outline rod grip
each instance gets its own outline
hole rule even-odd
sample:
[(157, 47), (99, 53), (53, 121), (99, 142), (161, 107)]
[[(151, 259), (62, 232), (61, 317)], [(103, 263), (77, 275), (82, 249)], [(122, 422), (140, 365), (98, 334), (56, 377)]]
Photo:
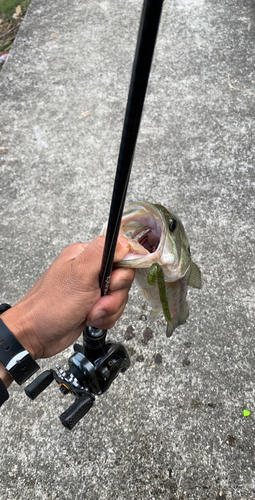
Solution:
[(76, 400), (65, 412), (59, 416), (61, 422), (64, 426), (71, 431), (76, 424), (90, 409), (93, 405), (94, 401), (94, 397), (86, 393)]
[(29, 398), (33, 400), (45, 389), (50, 385), (53, 380), (53, 374), (51, 370), (47, 370), (41, 374), (32, 382), (24, 389), (26, 394)]

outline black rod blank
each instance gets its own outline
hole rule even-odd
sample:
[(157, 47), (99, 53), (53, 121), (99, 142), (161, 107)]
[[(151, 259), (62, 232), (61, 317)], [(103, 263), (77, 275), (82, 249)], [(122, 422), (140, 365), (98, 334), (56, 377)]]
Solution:
[(101, 295), (107, 295), (115, 250), (117, 242), (126, 195), (132, 164), (139, 128), (148, 81), (162, 8), (163, 0), (144, 0), (132, 72), (124, 123), (113, 192), (105, 243), (101, 267), (100, 277)]

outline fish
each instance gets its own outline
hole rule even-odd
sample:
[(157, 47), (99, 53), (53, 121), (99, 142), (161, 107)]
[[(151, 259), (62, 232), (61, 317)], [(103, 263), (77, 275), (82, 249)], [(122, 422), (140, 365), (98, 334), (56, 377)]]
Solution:
[[(186, 299), (188, 286), (199, 289), (202, 287), (201, 272), (198, 266), (192, 261), (189, 243), (182, 223), (177, 216), (158, 203), (152, 203), (145, 201), (138, 201), (125, 207), (121, 221), (119, 236), (125, 237), (130, 245), (130, 250), (123, 260), (118, 263), (118, 267), (124, 267), (135, 268), (135, 282), (149, 305), (152, 308), (149, 319), (153, 321), (161, 314), (163, 309), (167, 324), (166, 336), (170, 337), (178, 326), (184, 324), (189, 315), (189, 309)], [(151, 272), (160, 266), (163, 272), (164, 283), (161, 283), (160, 278), (152, 283)], [(161, 287), (165, 288), (165, 295), (167, 303), (165, 307), (161, 294)], [(106, 235), (107, 222), (100, 233)], [(168, 313), (164, 312), (168, 306)]]

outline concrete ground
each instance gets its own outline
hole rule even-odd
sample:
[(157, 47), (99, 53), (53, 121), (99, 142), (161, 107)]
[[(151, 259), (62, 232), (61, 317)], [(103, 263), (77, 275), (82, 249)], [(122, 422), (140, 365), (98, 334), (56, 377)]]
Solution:
[[(62, 426), (57, 416), (71, 404), (71, 397), (61, 395), (56, 385), (49, 388), (34, 402), (28, 399), (21, 388), (13, 384), (10, 389), (10, 399), (1, 410), (0, 500), (50, 499), (69, 500), (226, 499), (255, 499), (254, 395), (255, 391), (254, 355), (254, 177), (255, 55), (254, 48), (255, 6), (253, 0), (165, 0), (161, 22), (126, 203), (141, 199), (161, 203), (180, 215), (188, 235), (193, 258), (203, 272), (203, 290), (189, 290), (190, 316), (186, 324), (178, 329), (170, 339), (166, 338), (163, 317), (150, 325), (146, 319), (148, 311), (140, 292), (133, 286), (125, 313), (107, 337), (124, 342), (131, 354), (131, 366), (125, 375), (120, 375), (106, 394), (98, 398), (92, 410), (71, 432)], [(65, 246), (75, 241), (88, 241), (98, 234), (108, 215), (142, 2), (135, 0), (72, 0), (33, 0), (0, 76), (1, 84), (0, 156), (1, 160), (1, 301), (13, 304), (23, 296)], [(62, 367), (74, 350), (70, 349), (52, 359), (40, 361), (42, 369), (53, 367), (57, 361)], [(147, 343), (143, 340), (146, 326), (153, 328), (153, 338)], [(132, 324), (135, 336), (127, 341), (126, 330)], [(249, 417), (243, 417), (243, 408), (251, 412)]]

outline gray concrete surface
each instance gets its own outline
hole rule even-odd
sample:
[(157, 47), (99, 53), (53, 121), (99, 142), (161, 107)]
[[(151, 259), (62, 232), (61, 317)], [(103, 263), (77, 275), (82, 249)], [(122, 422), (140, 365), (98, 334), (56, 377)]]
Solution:
[[(10, 401), (1, 409), (0, 500), (43, 499), (136, 500), (159, 499), (255, 499), (254, 416), (254, 192), (254, 119), (255, 105), (254, 48), (255, 6), (253, 0), (165, 0), (163, 12), (127, 199), (131, 202), (140, 199), (162, 203), (181, 217), (189, 237), (193, 258), (203, 272), (203, 291), (189, 291), (190, 319), (167, 340), (163, 318), (151, 326), (140, 317), (148, 312), (138, 291), (133, 287), (127, 308), (117, 326), (110, 331), (109, 337), (123, 341), (130, 351), (132, 364), (128, 372), (118, 378), (106, 394), (97, 400), (91, 412), (70, 432), (61, 425), (57, 416), (70, 404), (70, 399), (61, 395), (55, 384), (32, 403), (18, 386), (12, 385)], [(72, 0), (32, 1), (1, 75), (1, 109), (0, 132), (1, 159), (1, 300), (14, 304), (31, 286), (63, 248), (71, 242), (89, 240), (98, 234), (108, 214), (142, 2), (135, 0)], [(71, 348), (53, 359), (40, 361), (41, 367), (54, 367), (55, 361), (63, 365), (72, 352)], [(153, 338), (144, 346), (143, 333), (147, 325), (153, 328)], [(135, 337), (126, 341), (125, 331), (130, 324), (135, 327)], [(163, 363), (155, 364), (154, 353), (161, 353)], [(243, 408), (251, 411), (250, 417), (243, 417)]]

